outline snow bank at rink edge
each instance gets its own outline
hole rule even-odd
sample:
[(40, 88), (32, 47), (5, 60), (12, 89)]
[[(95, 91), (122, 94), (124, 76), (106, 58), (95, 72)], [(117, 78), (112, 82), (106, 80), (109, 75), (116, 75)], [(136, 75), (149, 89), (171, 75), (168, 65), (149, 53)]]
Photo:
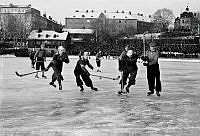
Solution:
[(167, 58), (159, 58), (159, 61), (163, 61), (176, 62), (193, 62), (200, 63), (200, 59), (181, 59)]

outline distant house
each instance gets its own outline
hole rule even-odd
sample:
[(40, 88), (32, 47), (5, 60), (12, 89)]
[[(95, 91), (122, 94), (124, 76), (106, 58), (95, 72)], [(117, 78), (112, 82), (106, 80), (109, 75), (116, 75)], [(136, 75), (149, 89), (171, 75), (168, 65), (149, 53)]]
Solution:
[(73, 43), (78, 42), (82, 42), (91, 41), (92, 37), (93, 38), (95, 37), (93, 36), (95, 32), (93, 29), (67, 29), (65, 27), (62, 31), (71, 33), (70, 34), (72, 44)]
[(65, 32), (59, 33), (55, 31), (45, 30), (40, 31), (36, 30), (33, 30), (30, 34), (27, 39), (28, 43), (28, 47), (29, 49), (32, 48), (36, 48), (36, 49), (40, 48), (41, 43), (45, 41), (46, 43), (47, 41), (47, 44), (45, 48), (50, 50), (54, 50), (54, 51), (56, 50), (58, 46), (64, 46), (67, 50), (68, 48), (69, 47), (71, 43), (71, 39), (69, 33), (70, 32)]

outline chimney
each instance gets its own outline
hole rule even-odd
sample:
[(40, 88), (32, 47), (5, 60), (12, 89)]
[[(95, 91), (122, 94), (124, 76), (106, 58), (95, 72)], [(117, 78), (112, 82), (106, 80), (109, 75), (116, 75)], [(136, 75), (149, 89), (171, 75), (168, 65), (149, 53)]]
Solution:
[(50, 37), (50, 35), (48, 34), (46, 34), (46, 38)]
[(47, 18), (46, 17), (46, 11), (43, 15), (43, 17)]
[(39, 34), (38, 33), (38, 37), (41, 37), (43, 35)]
[(129, 11), (129, 15), (131, 15), (131, 11)]
[(94, 12), (94, 10), (91, 10), (91, 12)]
[(88, 13), (88, 10), (86, 10), (86, 13)]
[(38, 30), (38, 33), (41, 33), (42, 31), (42, 29), (40, 27)]
[(189, 12), (189, 7), (187, 5), (186, 11)]
[(123, 13), (124, 13), (123, 9), (122, 12)]
[(59, 37), (58, 35), (54, 34), (53, 36), (54, 38)]
[(106, 10), (104, 10), (104, 13), (106, 13)]
[(118, 9), (116, 12), (117, 13), (119, 13)]
[(11, 3), (10, 2), (9, 7), (13, 7), (13, 4)]

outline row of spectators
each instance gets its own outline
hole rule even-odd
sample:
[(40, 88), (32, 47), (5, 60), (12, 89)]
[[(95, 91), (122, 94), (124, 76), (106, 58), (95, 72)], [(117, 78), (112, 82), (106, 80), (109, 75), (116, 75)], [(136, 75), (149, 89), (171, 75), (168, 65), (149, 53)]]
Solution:
[[(78, 55), (80, 51), (86, 51), (90, 52), (90, 55), (94, 55), (100, 50), (101, 50), (104, 56), (119, 56), (122, 51), (123, 51), (125, 46), (128, 44), (134, 48), (136, 52), (140, 55), (142, 54), (144, 50), (144, 46), (143, 41), (142, 39), (123, 39), (119, 40), (116, 40), (111, 42), (97, 43), (90, 43), (78, 42), (71, 45), (69, 49), (69, 54), (72, 55)], [(197, 43), (196, 40), (192, 39), (156, 39), (157, 44), (158, 42), (161, 57), (180, 58), (199, 58), (200, 48), (200, 43)], [(147, 49), (148, 43), (152, 40), (146, 40), (145, 43), (145, 49)]]

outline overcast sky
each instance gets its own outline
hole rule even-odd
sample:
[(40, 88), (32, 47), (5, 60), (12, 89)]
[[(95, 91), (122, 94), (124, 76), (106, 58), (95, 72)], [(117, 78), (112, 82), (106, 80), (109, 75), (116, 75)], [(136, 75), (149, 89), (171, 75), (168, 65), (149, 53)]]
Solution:
[(118, 11), (116, 10), (132, 11), (132, 13), (142, 13), (145, 15), (152, 15), (157, 10), (163, 8), (167, 8), (172, 10), (176, 17), (183, 11), (185, 11), (186, 6), (189, 5), (190, 11), (200, 11), (200, 0), (0, 0), (0, 5), (7, 5), (11, 3), (13, 4), (22, 5), (26, 5), (31, 4), (33, 8), (40, 10), (42, 15), (45, 11), (47, 15), (48, 16), (52, 16), (53, 19), (64, 24), (64, 18), (72, 14), (75, 10), (92, 10), (97, 11), (95, 10), (102, 11), (106, 10), (109, 11)]

